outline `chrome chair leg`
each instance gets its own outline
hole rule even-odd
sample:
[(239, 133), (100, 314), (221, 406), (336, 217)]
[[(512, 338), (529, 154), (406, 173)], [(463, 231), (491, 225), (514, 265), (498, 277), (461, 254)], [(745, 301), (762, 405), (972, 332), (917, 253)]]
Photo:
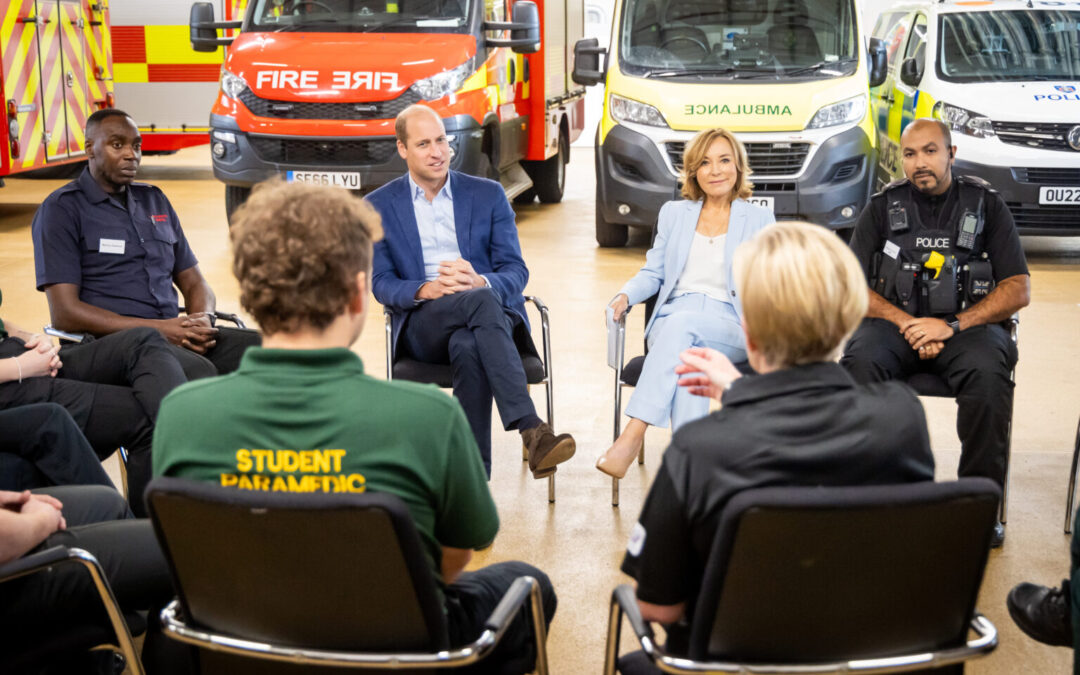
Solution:
[(1064, 530), (1065, 534), (1072, 534), (1074, 519), (1074, 511), (1075, 489), (1077, 480), (1078, 464), (1080, 461), (1080, 420), (1078, 420), (1077, 432), (1074, 445), (1074, 449), (1069, 476), (1069, 481), (1065, 514), (1065, 525)]

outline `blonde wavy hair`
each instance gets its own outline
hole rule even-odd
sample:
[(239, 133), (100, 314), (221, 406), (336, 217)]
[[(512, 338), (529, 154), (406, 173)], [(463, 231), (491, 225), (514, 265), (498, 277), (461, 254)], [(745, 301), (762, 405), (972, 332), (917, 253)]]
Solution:
[(729, 196), (731, 202), (738, 198), (747, 199), (752, 195), (753, 185), (749, 179), (751, 172), (745, 147), (730, 131), (723, 128), (715, 128), (699, 132), (684, 149), (683, 160), (683, 167), (680, 178), (682, 183), (681, 194), (686, 200), (699, 201), (704, 199), (705, 193), (697, 182), (696, 173), (703, 163), (708, 150), (714, 141), (721, 138), (726, 139), (732, 148), (735, 158), (737, 173), (735, 184)]
[(734, 278), (742, 299), (744, 325), (749, 339), (772, 367), (786, 367), (836, 359), (843, 345), (866, 314), (868, 305), (867, 283), (861, 267), (851, 250), (833, 232), (817, 225), (788, 221), (767, 226), (752, 239), (739, 245), (733, 260)]

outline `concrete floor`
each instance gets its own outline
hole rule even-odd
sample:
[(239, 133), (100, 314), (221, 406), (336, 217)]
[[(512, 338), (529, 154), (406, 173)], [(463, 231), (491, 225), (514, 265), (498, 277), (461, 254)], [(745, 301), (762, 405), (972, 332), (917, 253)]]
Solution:
[[(593, 236), (594, 181), (591, 148), (575, 147), (568, 171), (566, 196), (560, 205), (518, 207), (519, 238), (532, 274), (527, 292), (541, 297), (552, 310), (556, 428), (576, 435), (579, 454), (559, 469), (556, 504), (546, 502), (546, 482), (533, 480), (521, 461), (517, 433), (494, 433), (495, 465), (491, 484), (503, 525), (494, 547), (474, 557), (474, 567), (509, 559), (525, 559), (550, 573), (560, 597), (549, 645), (553, 673), (596, 673), (601, 670), (610, 590), (627, 579), (617, 571), (625, 543), (669, 437), (667, 430), (652, 430), (647, 438), (647, 464), (632, 469), (622, 484), (622, 508), (610, 506), (611, 481), (591, 466), (611, 440), (613, 371), (607, 368), (602, 309), (616, 291), (642, 264), (648, 237), (637, 232), (626, 249), (598, 249)], [(1000, 646), (992, 656), (972, 664), (968, 671), (975, 674), (1066, 673), (1072, 658), (1068, 650), (1047, 647), (1027, 639), (1011, 622), (1003, 600), (1010, 587), (1023, 580), (1056, 585), (1068, 571), (1068, 539), (1061, 533), (1070, 457), (1080, 404), (1080, 373), (1074, 341), (1080, 330), (1080, 238), (1024, 238), (1033, 277), (1033, 303), (1022, 313), (1013, 438), (1012, 487), (1006, 545), (992, 554), (978, 606), (1000, 630)], [(222, 186), (212, 178), (206, 148), (193, 148), (167, 158), (145, 158), (140, 179), (159, 185), (171, 199), (222, 309), (239, 310), (236, 281), (231, 277)], [(12, 180), (0, 192), (0, 288), (5, 293), (1, 316), (25, 326), (40, 326), (49, 320), (45, 295), (34, 291), (33, 253), (29, 227), (38, 202), (65, 181)], [(924, 400), (941, 479), (954, 478), (959, 449), (954, 427), (955, 407), (950, 400)], [(384, 350), (381, 312), (372, 311), (367, 329), (355, 347), (374, 376), (384, 375)], [(641, 345), (642, 320), (631, 314), (628, 345)], [(542, 392), (533, 393), (542, 411)]]

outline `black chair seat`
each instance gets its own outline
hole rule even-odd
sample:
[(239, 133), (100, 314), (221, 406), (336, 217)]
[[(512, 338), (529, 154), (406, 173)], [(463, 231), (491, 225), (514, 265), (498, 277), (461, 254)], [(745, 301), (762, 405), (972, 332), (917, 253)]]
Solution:
[[(393, 364), (393, 379), (407, 380), (421, 383), (434, 384), (443, 388), (450, 388), (452, 384), (452, 372), (450, 364), (434, 364), (423, 362), (405, 357)], [(538, 384), (544, 381), (545, 373), (542, 360), (538, 356), (522, 354), (522, 360), (526, 375), (528, 384)]]
[(932, 373), (917, 373), (906, 378), (905, 382), (916, 391), (917, 395), (932, 397), (954, 397), (953, 393), (944, 379)]

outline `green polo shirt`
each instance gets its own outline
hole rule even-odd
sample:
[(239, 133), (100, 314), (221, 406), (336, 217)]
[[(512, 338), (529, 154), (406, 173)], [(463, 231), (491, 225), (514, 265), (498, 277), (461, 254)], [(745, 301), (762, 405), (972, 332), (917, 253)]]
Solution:
[(498, 529), (498, 518), (474, 438), (458, 402), (433, 386), (378, 380), (364, 374), (361, 359), (348, 349), (288, 350), (253, 347), (245, 352), (238, 370), (233, 374), (190, 382), (174, 390), (162, 403), (153, 439), (153, 474), (200, 480), (250, 490), (298, 492), (383, 492), (399, 496), (410, 510), (436, 578), (440, 580), (441, 546), (475, 550), (491, 543)]

